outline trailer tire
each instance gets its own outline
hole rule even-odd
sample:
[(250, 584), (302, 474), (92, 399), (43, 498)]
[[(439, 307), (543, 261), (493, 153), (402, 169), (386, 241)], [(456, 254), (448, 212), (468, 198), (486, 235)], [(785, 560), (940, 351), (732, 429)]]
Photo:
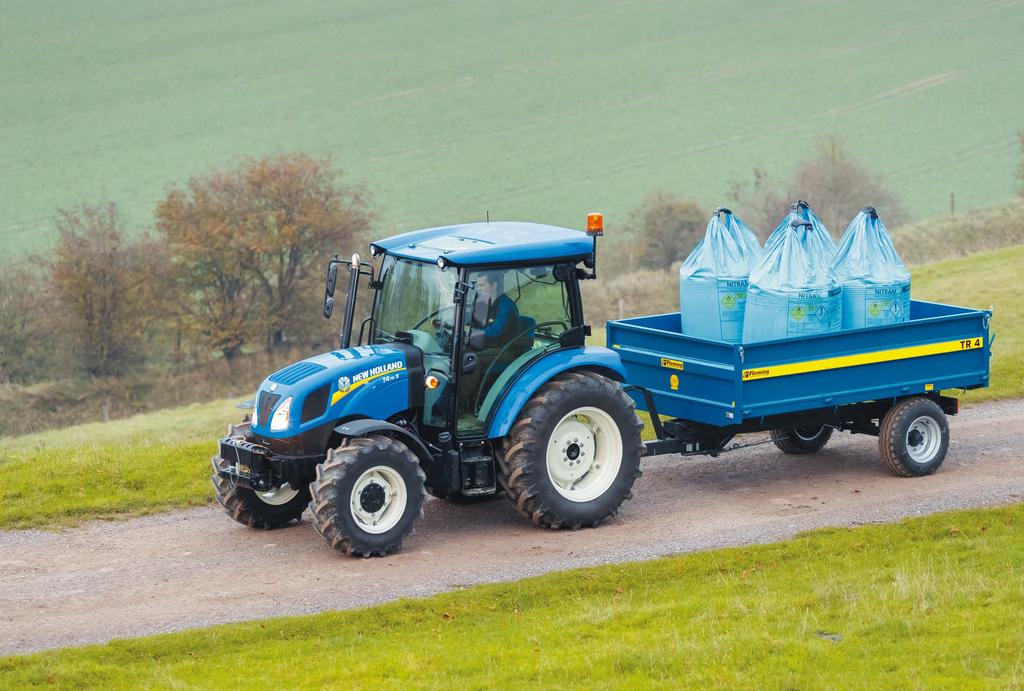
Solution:
[(220, 471), (230, 467), (228, 461), (216, 455), (212, 458), (213, 472), (211, 479), (217, 501), (234, 520), (251, 528), (267, 530), (283, 527), (300, 520), (310, 498), (309, 487), (304, 485), (295, 489), (285, 485), (270, 492), (262, 493), (238, 485), (230, 479), (220, 475)]
[(508, 435), (496, 448), (501, 484), (518, 511), (539, 526), (560, 529), (591, 527), (616, 514), (622, 502), (631, 497), (632, 486), (641, 473), (639, 465), (644, 449), (640, 435), (643, 425), (635, 412), (635, 404), (616, 382), (593, 372), (567, 372), (556, 377), (544, 385), (527, 401)]
[(816, 427), (798, 427), (786, 429), (771, 430), (770, 435), (773, 442), (778, 449), (787, 454), (808, 454), (817, 452), (827, 444), (833, 432), (833, 427), (823, 425)]
[(949, 441), (949, 428), (945, 414), (936, 402), (926, 397), (914, 397), (900, 401), (886, 413), (881, 422), (879, 434), (880, 455), (885, 464), (897, 475), (903, 477), (918, 477), (932, 474), (941, 466), (947, 453)]
[(339, 447), (328, 451), (326, 460), (316, 466), (316, 478), (310, 486), (311, 498), (309, 504), (313, 527), (334, 549), (344, 554), (368, 557), (383, 556), (398, 551), (404, 538), (413, 532), (415, 521), (422, 516), (422, 508), (426, 493), (424, 485), (425, 475), (412, 451), (399, 441), (382, 435), (348, 439)]

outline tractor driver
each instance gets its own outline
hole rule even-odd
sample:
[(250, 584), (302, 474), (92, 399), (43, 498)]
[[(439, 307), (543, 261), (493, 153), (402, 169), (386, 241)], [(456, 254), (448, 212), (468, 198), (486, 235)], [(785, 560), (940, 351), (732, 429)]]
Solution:
[(500, 348), (518, 335), (519, 317), (517, 306), (501, 289), (502, 272), (496, 270), (482, 272), (477, 279), (476, 284), (477, 291), (488, 298), (489, 303), (486, 326), (482, 329), (485, 336), (485, 349)]

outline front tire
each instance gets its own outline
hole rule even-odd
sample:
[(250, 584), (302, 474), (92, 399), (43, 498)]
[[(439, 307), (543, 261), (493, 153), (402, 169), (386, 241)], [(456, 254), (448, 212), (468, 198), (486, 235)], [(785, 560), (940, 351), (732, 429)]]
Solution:
[(300, 520), (310, 498), (309, 488), (304, 485), (294, 489), (287, 484), (262, 492), (239, 486), (232, 480), (220, 475), (220, 470), (227, 470), (230, 465), (227, 460), (215, 455), (212, 460), (213, 470), (211, 480), (215, 490), (216, 498), (228, 515), (238, 522), (251, 528), (267, 530), (283, 527)]
[(310, 487), (312, 497), (309, 504), (314, 528), (336, 550), (344, 554), (363, 556), (384, 556), (400, 549), (403, 538), (412, 533), (415, 520), (422, 516), (422, 508), (425, 497), (425, 476), (416, 457), (406, 446), (384, 435), (346, 440), (343, 445), (328, 452), (326, 460), (316, 467), (316, 479)]
[(823, 425), (822, 426), (800, 427), (785, 429), (771, 430), (770, 435), (773, 442), (778, 449), (787, 454), (808, 454), (817, 452), (826, 445), (832, 434), (834, 428)]
[(640, 435), (643, 425), (635, 413), (635, 404), (614, 381), (592, 372), (570, 372), (557, 377), (540, 388), (524, 406), (498, 454), (503, 486), (518, 510), (539, 526), (570, 529), (594, 526), (616, 514), (622, 502), (631, 496), (631, 488), (641, 473), (639, 465), (643, 450)]
[(949, 428), (944, 412), (936, 402), (926, 397), (914, 397), (901, 401), (887, 412), (880, 425), (879, 444), (882, 459), (892, 472), (901, 477), (918, 477), (933, 474), (943, 463), (949, 445)]

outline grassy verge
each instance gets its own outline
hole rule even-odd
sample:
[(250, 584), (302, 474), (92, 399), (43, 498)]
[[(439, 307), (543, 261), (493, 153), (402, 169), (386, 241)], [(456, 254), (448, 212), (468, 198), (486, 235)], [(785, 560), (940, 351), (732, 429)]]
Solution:
[(911, 688), (1015, 687), (1024, 684), (1024, 576), (1023, 505), (997, 509), (950, 513), (888, 525), (816, 531), (782, 543), (705, 552), (645, 562), (562, 572), (514, 583), (471, 588), (420, 600), (408, 600), (360, 610), (231, 625), (0, 660), (0, 686), (121, 687), (427, 687), (600, 688), (616, 686)]
[(995, 308), (989, 331), (994, 335), (990, 387), (969, 392), (962, 397), (969, 402), (1008, 398), (1024, 397), (1024, 285), (1021, 270), (1024, 265), (1024, 245), (924, 266), (913, 270), (912, 281), (912, 294), (914, 298), (984, 309)]
[(223, 433), (229, 421), (241, 419), (241, 413), (233, 407), (236, 400), (188, 406), (107, 423), (93, 423), (5, 440), (0, 446), (0, 528), (21, 528), (73, 525), (87, 519), (147, 514), (159, 510), (203, 504), (213, 498), (209, 478), (209, 460), (214, 448), (214, 441)]

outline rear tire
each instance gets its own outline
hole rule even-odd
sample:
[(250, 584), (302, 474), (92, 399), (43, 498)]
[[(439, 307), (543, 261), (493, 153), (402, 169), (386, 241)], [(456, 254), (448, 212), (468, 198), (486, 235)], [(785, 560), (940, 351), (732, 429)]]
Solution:
[(622, 502), (631, 497), (631, 488), (641, 473), (639, 465), (643, 450), (640, 435), (643, 425), (635, 413), (635, 404), (615, 382), (593, 372), (571, 372), (560, 375), (541, 387), (527, 402), (498, 452), (502, 485), (518, 511), (542, 527), (569, 529), (594, 526), (616, 514)]
[(791, 454), (808, 454), (817, 452), (826, 445), (832, 434), (834, 428), (823, 425), (822, 426), (800, 427), (785, 429), (771, 430), (770, 435), (775, 446), (784, 453)]
[(403, 538), (412, 533), (415, 520), (422, 516), (422, 508), (425, 497), (425, 475), (416, 457), (404, 444), (384, 436), (347, 439), (339, 448), (329, 450), (325, 461), (316, 467), (316, 479), (310, 486), (312, 498), (309, 504), (313, 527), (336, 550), (344, 554), (363, 556), (384, 556), (400, 549)]
[(300, 520), (310, 498), (309, 488), (304, 485), (298, 488), (292, 488), (286, 484), (267, 492), (260, 492), (237, 485), (233, 480), (221, 476), (218, 471), (226, 469), (231, 465), (225, 460), (216, 455), (212, 458), (213, 472), (211, 479), (216, 494), (216, 498), (228, 515), (238, 522), (251, 528), (267, 530), (283, 527)]
[(887, 412), (880, 425), (879, 444), (882, 461), (897, 475), (903, 477), (918, 477), (933, 474), (943, 463), (949, 445), (949, 429), (945, 414), (936, 402), (926, 397), (915, 397), (902, 400)]

